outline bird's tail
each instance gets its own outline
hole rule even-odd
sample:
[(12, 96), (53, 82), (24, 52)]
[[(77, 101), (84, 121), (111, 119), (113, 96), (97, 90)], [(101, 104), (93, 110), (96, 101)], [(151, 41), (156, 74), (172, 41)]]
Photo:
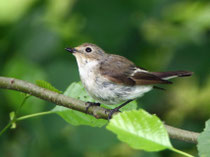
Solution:
[(166, 80), (178, 77), (185, 77), (190, 76), (194, 73), (193, 72), (187, 71), (171, 71), (167, 72), (150, 72), (154, 75), (155, 75), (160, 78)]

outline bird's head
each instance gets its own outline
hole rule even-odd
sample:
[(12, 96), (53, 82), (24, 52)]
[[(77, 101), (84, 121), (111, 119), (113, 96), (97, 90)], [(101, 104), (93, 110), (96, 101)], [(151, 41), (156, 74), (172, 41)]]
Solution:
[(76, 58), (78, 63), (82, 64), (86, 64), (86, 63), (95, 61), (96, 62), (102, 60), (107, 55), (101, 48), (96, 45), (89, 43), (85, 43), (83, 44), (73, 48), (66, 48), (66, 50), (72, 53)]

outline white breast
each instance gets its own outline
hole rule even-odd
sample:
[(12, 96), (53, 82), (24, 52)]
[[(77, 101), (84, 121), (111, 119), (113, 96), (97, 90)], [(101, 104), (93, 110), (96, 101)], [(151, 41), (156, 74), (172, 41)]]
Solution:
[(91, 89), (95, 86), (95, 81), (97, 72), (96, 72), (98, 65), (98, 61), (96, 60), (88, 61), (84, 59), (80, 58), (77, 58), (77, 62), (79, 67), (79, 71), (81, 80), (85, 87), (88, 91), (88, 92), (92, 90)]
[(96, 60), (87, 61), (87, 60), (81, 58), (77, 58), (77, 61), (79, 68), (80, 77), (83, 84), (90, 95), (99, 102), (101, 103), (108, 104), (117, 104), (122, 103), (130, 99), (134, 99), (141, 96), (145, 93), (151, 90), (153, 88), (150, 86), (135, 86), (135, 87), (116, 84), (110, 81), (106, 78), (102, 77), (98, 70), (99, 66), (99, 62)]

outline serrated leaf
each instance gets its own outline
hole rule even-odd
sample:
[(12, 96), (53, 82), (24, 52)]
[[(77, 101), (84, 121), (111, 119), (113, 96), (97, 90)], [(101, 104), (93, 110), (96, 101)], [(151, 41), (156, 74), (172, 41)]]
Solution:
[(181, 151), (173, 147), (170, 142), (168, 134), (163, 124), (157, 116), (153, 115), (152, 115), (141, 109), (142, 110), (139, 110), (125, 111), (113, 116), (106, 128), (111, 131), (115, 133), (120, 140), (126, 143), (135, 149), (141, 149), (147, 151), (160, 151), (165, 149), (169, 149), (184, 156), (190, 157), (194, 157), (193, 156), (187, 153)]
[(206, 122), (206, 123), (204, 131), (199, 135), (198, 140), (198, 144), (197, 146), (199, 154), (200, 157), (209, 157), (210, 155), (210, 120), (209, 120), (207, 121)]
[(121, 141), (125, 142), (131, 146), (132, 148), (145, 150), (146, 151), (158, 151), (163, 150), (168, 148), (172, 148), (167, 132), (162, 123), (157, 116), (148, 114), (148, 113), (143, 110), (134, 110), (130, 111), (126, 111), (118, 114), (113, 117), (110, 122), (107, 126), (107, 129), (115, 133)]
[(63, 93), (57, 89), (53, 86), (51, 86), (53, 85), (48, 82), (43, 80), (36, 80), (36, 85), (43, 88), (53, 91), (60, 94)]
[[(73, 110), (61, 106), (57, 106), (52, 110), (55, 111), (66, 121), (71, 124), (76, 125), (87, 125), (95, 127), (100, 127), (104, 126), (107, 122), (107, 120), (99, 119), (97, 119), (91, 115), (90, 115)], [(81, 82), (74, 82), (68, 87), (64, 94), (65, 95), (78, 99), (82, 100), (87, 102), (87, 101), (91, 102), (95, 102), (95, 100), (89, 96), (89, 95), (86, 91)], [(136, 101), (134, 101), (130, 103), (123, 108), (121, 109), (124, 110), (128, 110), (135, 109), (137, 108), (137, 104)], [(107, 105), (101, 104), (101, 106), (107, 108), (112, 109), (119, 105)]]

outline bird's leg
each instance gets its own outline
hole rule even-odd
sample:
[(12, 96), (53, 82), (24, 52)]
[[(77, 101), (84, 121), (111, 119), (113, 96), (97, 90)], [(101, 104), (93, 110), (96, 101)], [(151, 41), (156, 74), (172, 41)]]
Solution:
[(112, 116), (115, 112), (119, 112), (119, 109), (126, 105), (132, 101), (134, 100), (132, 99), (129, 100), (115, 108), (110, 110), (110, 112), (108, 116), (108, 120), (109, 120), (113, 117)]
[(87, 113), (89, 108), (92, 106), (100, 106), (100, 103), (90, 102), (86, 102), (85, 104), (87, 105), (85, 113), (86, 112)]

